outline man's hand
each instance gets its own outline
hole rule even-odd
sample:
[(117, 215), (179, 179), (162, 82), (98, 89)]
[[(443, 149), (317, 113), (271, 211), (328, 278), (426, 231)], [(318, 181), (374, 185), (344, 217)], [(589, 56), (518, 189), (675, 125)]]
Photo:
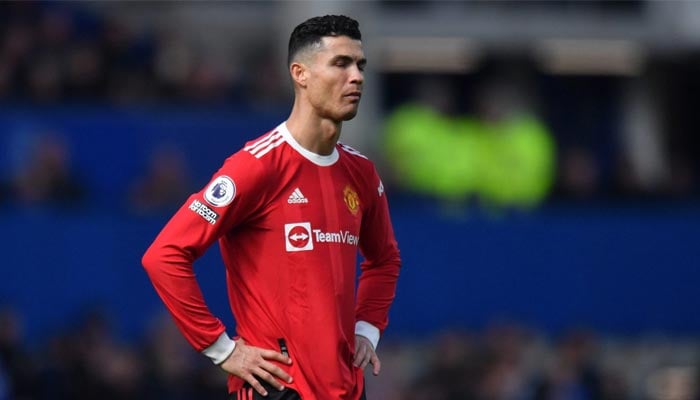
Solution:
[(354, 366), (364, 369), (370, 362), (373, 366), (373, 375), (378, 376), (381, 368), (381, 363), (376, 353), (372, 344), (368, 338), (360, 335), (355, 335), (355, 347)]
[(247, 345), (243, 339), (238, 339), (233, 353), (219, 366), (224, 370), (229, 373), (239, 377), (247, 382), (259, 393), (264, 396), (267, 396), (267, 392), (258, 380), (259, 377), (281, 391), (285, 387), (276, 379), (280, 379), (288, 383), (292, 383), (292, 378), (283, 370), (268, 360), (278, 361), (288, 365), (292, 362), (290, 358), (276, 351)]

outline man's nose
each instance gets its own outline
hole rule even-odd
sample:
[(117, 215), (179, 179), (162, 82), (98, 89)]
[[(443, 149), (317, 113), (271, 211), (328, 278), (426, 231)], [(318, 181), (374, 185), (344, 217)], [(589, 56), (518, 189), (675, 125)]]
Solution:
[(352, 68), (351, 77), (351, 83), (357, 84), (360, 85), (363, 83), (364, 79), (363, 71), (360, 70), (359, 67), (355, 66)]

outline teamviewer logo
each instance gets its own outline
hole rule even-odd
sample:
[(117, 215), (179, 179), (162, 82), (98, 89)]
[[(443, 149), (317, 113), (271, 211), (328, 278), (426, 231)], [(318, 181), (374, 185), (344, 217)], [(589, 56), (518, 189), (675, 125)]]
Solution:
[(306, 222), (302, 223), (297, 223), (285, 224), (285, 230), (286, 250), (289, 252), (313, 250), (313, 242), (311, 236), (311, 230), (310, 223)]

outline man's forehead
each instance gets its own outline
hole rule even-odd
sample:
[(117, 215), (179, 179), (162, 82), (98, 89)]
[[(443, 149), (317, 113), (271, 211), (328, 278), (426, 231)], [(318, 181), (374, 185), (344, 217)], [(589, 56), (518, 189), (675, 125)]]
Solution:
[(362, 42), (359, 40), (353, 39), (347, 36), (327, 36), (322, 38), (322, 41), (320, 51), (335, 55), (339, 54), (362, 58), (364, 55), (362, 48)]

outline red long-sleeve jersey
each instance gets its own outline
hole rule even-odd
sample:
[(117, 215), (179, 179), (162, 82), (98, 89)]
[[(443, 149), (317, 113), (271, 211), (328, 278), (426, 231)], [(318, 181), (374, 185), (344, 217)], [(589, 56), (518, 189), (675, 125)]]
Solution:
[[(167, 224), (144, 255), (143, 263), (154, 286), (186, 338), (200, 352), (217, 341), (226, 328), (207, 308), (193, 271), (193, 262), (218, 240), (226, 271), (229, 302), (236, 322), (237, 334), (253, 346), (279, 350), (279, 339), (284, 339), (293, 362), (291, 366), (281, 365), (295, 380), (289, 385), (305, 399), (358, 399), (364, 386), (362, 371), (352, 365), (356, 322), (364, 321), (382, 332), (387, 325), (389, 308), (394, 296), (400, 265), (399, 253), (390, 220), (384, 188), (372, 162), (348, 146), (338, 144), (331, 155), (323, 156), (309, 152), (297, 143), (284, 124), (250, 143), (226, 160), (203, 190), (191, 196)], [(245, 383), (237, 377), (229, 376), (229, 393), (237, 390)], [(358, 248), (364, 259), (356, 292), (356, 267)]]

